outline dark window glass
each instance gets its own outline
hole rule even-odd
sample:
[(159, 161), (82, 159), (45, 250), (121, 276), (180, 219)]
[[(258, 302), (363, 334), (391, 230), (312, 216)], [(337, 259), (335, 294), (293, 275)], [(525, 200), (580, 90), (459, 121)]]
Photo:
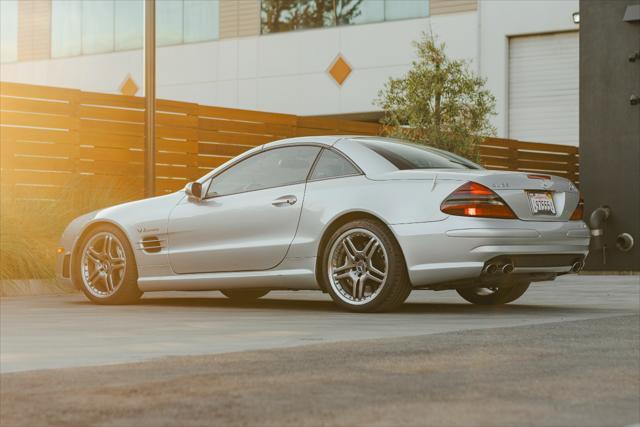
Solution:
[(426, 147), (416, 144), (397, 142), (377, 141), (357, 141), (361, 144), (370, 149), (391, 163), (399, 170), (422, 169), (481, 169), (481, 167), (459, 156), (443, 151)]
[(272, 149), (262, 152), (245, 159), (213, 178), (207, 194), (208, 197), (219, 196), (282, 186), (304, 182), (315, 159), (320, 149), (319, 147), (307, 146), (296, 146)]
[(324, 149), (319, 160), (316, 164), (312, 173), (311, 179), (324, 179), (359, 174), (358, 170), (346, 159), (341, 155), (331, 150)]

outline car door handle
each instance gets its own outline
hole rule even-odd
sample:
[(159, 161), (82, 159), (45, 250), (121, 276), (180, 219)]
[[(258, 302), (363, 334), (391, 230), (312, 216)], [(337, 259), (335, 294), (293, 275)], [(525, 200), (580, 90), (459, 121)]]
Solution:
[(288, 196), (283, 196), (276, 199), (272, 202), (272, 205), (277, 207), (288, 206), (295, 204), (297, 201), (297, 197), (293, 195), (286, 195)]

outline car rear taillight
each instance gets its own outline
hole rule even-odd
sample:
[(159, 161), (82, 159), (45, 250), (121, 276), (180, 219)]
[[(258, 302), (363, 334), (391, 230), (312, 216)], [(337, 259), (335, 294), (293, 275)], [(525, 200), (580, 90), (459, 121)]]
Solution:
[(576, 208), (572, 214), (570, 218), (570, 220), (581, 220), (583, 219), (584, 209), (584, 203), (582, 199), (581, 198)]
[(473, 182), (467, 182), (452, 193), (441, 203), (441, 211), (450, 215), (491, 218), (513, 219), (517, 218), (513, 211), (509, 207), (497, 194), (490, 189), (480, 184)]

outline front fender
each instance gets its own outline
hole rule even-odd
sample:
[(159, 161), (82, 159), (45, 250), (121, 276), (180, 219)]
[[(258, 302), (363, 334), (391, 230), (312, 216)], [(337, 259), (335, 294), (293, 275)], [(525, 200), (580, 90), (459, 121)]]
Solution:
[(78, 217), (71, 222), (64, 231), (60, 240), (60, 247), (64, 249), (59, 255), (56, 265), (56, 274), (62, 281), (69, 280), (70, 274), (65, 275), (65, 262), (67, 272), (72, 264), (76, 247), (83, 233), (95, 223), (106, 223), (111, 224), (118, 228), (124, 233), (132, 247), (139, 273), (142, 274), (141, 269), (148, 267), (166, 266), (168, 263), (166, 247), (160, 253), (148, 254), (144, 253), (138, 249), (136, 244), (146, 235), (166, 236), (169, 213), (184, 196), (184, 192), (180, 191), (166, 195), (130, 202), (94, 211)]
[(69, 269), (75, 246), (79, 238), (88, 225), (93, 221), (100, 211), (99, 209), (83, 215), (76, 218), (69, 223), (63, 232), (59, 241), (59, 247), (63, 250), (57, 254), (55, 269), (56, 276), (58, 280), (66, 284), (70, 284), (71, 282)]

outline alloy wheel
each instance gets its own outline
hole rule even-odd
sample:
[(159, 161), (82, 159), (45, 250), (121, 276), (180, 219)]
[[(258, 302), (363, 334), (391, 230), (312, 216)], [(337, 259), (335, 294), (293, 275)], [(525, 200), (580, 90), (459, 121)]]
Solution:
[(82, 252), (81, 265), (81, 277), (86, 289), (94, 296), (100, 298), (106, 298), (114, 294), (120, 287), (124, 281), (126, 262), (126, 254), (123, 246), (119, 239), (113, 234), (105, 231), (97, 233), (90, 238), (85, 245)]
[(357, 305), (363, 305), (375, 299), (379, 294), (387, 282), (388, 268), (389, 263), (386, 250), (380, 239), (372, 232), (363, 228), (356, 228), (345, 232), (336, 239), (330, 250), (327, 269), (329, 282), (338, 297), (348, 304)]

